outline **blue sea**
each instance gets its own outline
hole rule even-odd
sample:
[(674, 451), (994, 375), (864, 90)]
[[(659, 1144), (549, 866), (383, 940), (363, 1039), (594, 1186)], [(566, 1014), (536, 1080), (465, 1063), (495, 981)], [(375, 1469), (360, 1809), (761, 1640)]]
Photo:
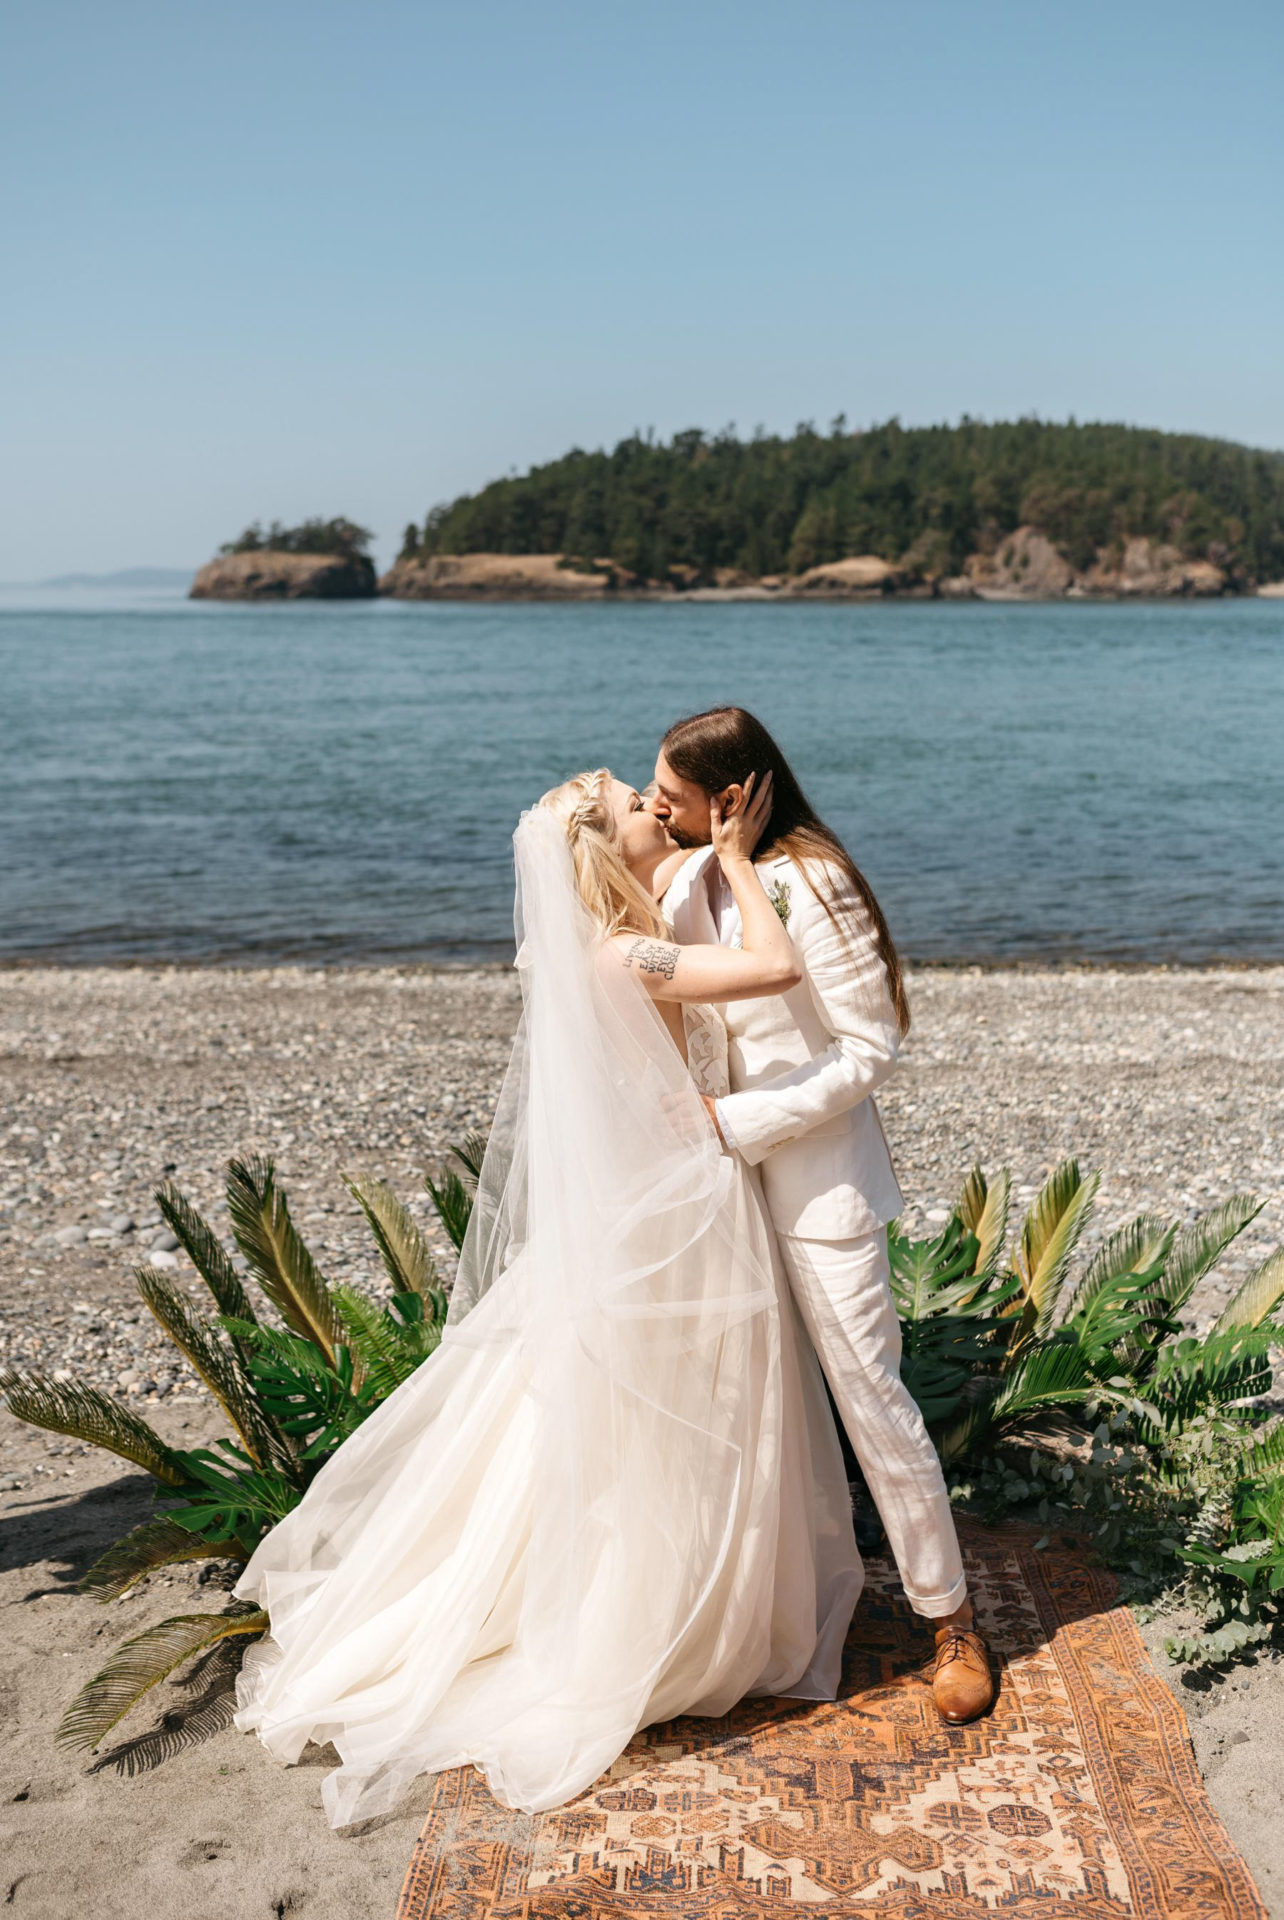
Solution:
[(1284, 601), (1148, 604), (451, 606), (377, 603), (246, 606), (189, 603), (175, 593), (0, 593), (0, 958), (67, 961), (486, 960), (511, 955), (511, 833), (521, 808), (570, 771), (604, 763), (637, 785), (650, 777), (658, 736), (674, 717), (718, 701), (748, 705), (774, 730), (819, 812), (839, 831), (876, 889), (904, 953), (920, 961), (1175, 961), (1284, 956)]

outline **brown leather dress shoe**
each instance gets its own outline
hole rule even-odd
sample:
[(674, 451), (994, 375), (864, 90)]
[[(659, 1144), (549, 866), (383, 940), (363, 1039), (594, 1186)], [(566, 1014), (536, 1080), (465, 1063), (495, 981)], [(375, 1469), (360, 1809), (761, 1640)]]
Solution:
[(946, 1624), (935, 1631), (936, 1657), (932, 1683), (934, 1701), (943, 1720), (950, 1724), (961, 1724), (976, 1718), (992, 1703), (995, 1691), (986, 1645), (980, 1634), (974, 1630)]

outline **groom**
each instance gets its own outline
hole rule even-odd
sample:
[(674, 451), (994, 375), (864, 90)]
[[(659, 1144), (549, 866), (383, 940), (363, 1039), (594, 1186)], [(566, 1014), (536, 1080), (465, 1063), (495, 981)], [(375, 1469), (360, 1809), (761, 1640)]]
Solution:
[(706, 850), (682, 864), (663, 902), (679, 941), (739, 944), (739, 917), (709, 846), (709, 798), (733, 801), (751, 772), (774, 775), (772, 810), (754, 861), (802, 962), (803, 980), (786, 994), (726, 1004), (731, 1094), (707, 1105), (725, 1145), (761, 1170), (764, 1194), (794, 1295), (885, 1528), (912, 1608), (935, 1623), (933, 1694), (942, 1718), (953, 1725), (973, 1719), (992, 1702), (993, 1686), (985, 1644), (976, 1631), (942, 1469), (917, 1407), (900, 1378), (901, 1332), (890, 1292), (886, 1228), (902, 1201), (872, 1093), (893, 1069), (908, 1019), (899, 963), (877, 901), (843, 847), (812, 811), (778, 747), (762, 725), (742, 709), (727, 706), (678, 721), (661, 742), (650, 805), (680, 846)]

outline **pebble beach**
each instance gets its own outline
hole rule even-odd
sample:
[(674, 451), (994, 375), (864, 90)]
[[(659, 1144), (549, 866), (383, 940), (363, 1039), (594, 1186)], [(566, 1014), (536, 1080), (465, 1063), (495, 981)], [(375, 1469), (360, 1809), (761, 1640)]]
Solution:
[[(422, 1185), (456, 1139), (488, 1124), (520, 1000), (511, 968), (14, 968), (0, 971), (0, 1364), (74, 1375), (119, 1395), (184, 1445), (218, 1431), (217, 1419), (136, 1296), (131, 1269), (145, 1258), (195, 1289), (196, 1277), (164, 1231), (152, 1193), (168, 1177), (226, 1230), (222, 1169), (231, 1154), (270, 1153), (298, 1224), (326, 1277), (380, 1286), (379, 1257), (342, 1175), (383, 1176), (422, 1222), (449, 1278), (450, 1254)], [(1236, 1191), (1256, 1191), (1265, 1209), (1189, 1302), (1191, 1327), (1206, 1325), (1248, 1268), (1284, 1239), (1284, 966), (1213, 969), (921, 969), (910, 974), (914, 1027), (880, 1104), (914, 1228), (942, 1221), (971, 1164), (1011, 1169), (1020, 1204), (1067, 1154), (1103, 1176), (1088, 1243), (1143, 1208), (1185, 1219)], [(58, 1708), (126, 1629), (210, 1601), (186, 1569), (147, 1584), (108, 1617), (70, 1585), (96, 1550), (147, 1514), (145, 1479), (101, 1454), (17, 1422), (0, 1412), (0, 1499), (10, 1542), (2, 1567), (8, 1669), (0, 1678), (0, 1712), (8, 1722), (1, 1798), (19, 1866), (5, 1883), (15, 1912), (72, 1914), (77, 1883), (109, 1828), (120, 1876), (93, 1880), (97, 1913), (134, 1913), (161, 1867), (186, 1866), (192, 1919), (305, 1911), (309, 1917), (390, 1913), (421, 1813), (415, 1805), (347, 1841), (328, 1834), (319, 1811), (320, 1767), (280, 1774), (254, 1744), (226, 1728), (149, 1773), (96, 1772), (51, 1744)], [(1284, 1913), (1279, 1781), (1284, 1775), (1284, 1691), (1276, 1663), (1262, 1660), (1244, 1674), (1180, 1691), (1212, 1795), (1274, 1911)], [(265, 1904), (268, 1885), (299, 1894), (299, 1907)], [(1176, 1689), (1184, 1682), (1160, 1654), (1156, 1665)]]

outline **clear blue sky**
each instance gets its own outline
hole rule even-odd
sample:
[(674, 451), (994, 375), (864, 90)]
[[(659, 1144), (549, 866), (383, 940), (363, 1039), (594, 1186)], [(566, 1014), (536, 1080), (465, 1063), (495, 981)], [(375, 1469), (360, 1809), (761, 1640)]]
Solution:
[(1284, 10), (1279, 1), (1031, 0), (666, 0), (412, 2), (44, 0), (5, 10), (0, 32), (0, 581), (70, 569), (198, 563), (251, 518), (345, 512), (375, 528), (386, 559), (406, 519), (499, 473), (644, 428), (791, 426), (800, 419), (1067, 417), (1120, 419), (1284, 447)]

